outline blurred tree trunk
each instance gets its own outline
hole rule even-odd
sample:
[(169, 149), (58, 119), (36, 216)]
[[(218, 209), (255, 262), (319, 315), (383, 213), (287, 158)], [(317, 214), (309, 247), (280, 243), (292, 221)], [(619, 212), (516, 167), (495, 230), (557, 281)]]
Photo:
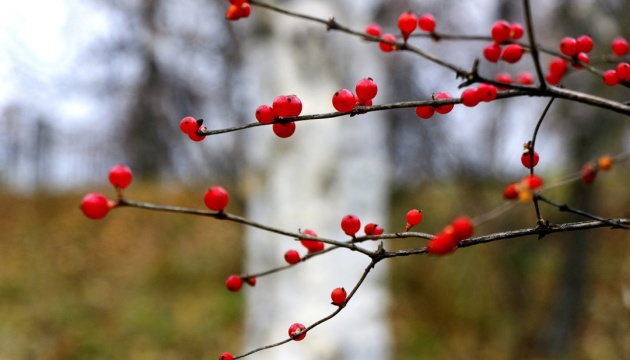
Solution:
[[(251, 129), (247, 143), (249, 159), (245, 179), (248, 217), (267, 224), (295, 231), (310, 228), (322, 236), (340, 239), (346, 238), (339, 226), (341, 218), (348, 213), (355, 213), (364, 223), (372, 221), (384, 226), (387, 215), (388, 172), (385, 124), (377, 113), (312, 122), (298, 122), (296, 133), (289, 139), (276, 138), (270, 127)], [(248, 55), (248, 78), (255, 93), (252, 109), (261, 104), (270, 104), (277, 95), (296, 94), (304, 104), (303, 114), (323, 113), (333, 111), (331, 100), (333, 93), (342, 88), (353, 89), (359, 79), (369, 76), (382, 84), (386, 79), (374, 44), (367, 44), (334, 32), (328, 32), (321, 26), (267, 12), (262, 9), (254, 9), (255, 27), (244, 45)], [(287, 271), (260, 279), (257, 288), (247, 292), (246, 349), (252, 349), (286, 338), (288, 327), (295, 322), (310, 324), (334, 311), (335, 307), (330, 304), (330, 293), (333, 288), (342, 286), (350, 291), (371, 259), (341, 249), (301, 264)], [(333, 320), (316, 328), (298, 348), (290, 344), (255, 355), (260, 359), (387, 359), (390, 355), (390, 336), (386, 318), (388, 309), (387, 292), (384, 284), (387, 264), (380, 262), (345, 310)], [(247, 272), (256, 272), (284, 264), (283, 256), (286, 250), (293, 248), (305, 255), (305, 249), (297, 242), (275, 235), (248, 228), (247, 233)], [(298, 12), (325, 17), (333, 16), (343, 23), (360, 29), (372, 18), (371, 1), (355, 2), (352, 7), (331, 1), (294, 1), (282, 4)], [(382, 85), (375, 103), (385, 102), (387, 95)], [(376, 243), (361, 245), (375, 249)]]

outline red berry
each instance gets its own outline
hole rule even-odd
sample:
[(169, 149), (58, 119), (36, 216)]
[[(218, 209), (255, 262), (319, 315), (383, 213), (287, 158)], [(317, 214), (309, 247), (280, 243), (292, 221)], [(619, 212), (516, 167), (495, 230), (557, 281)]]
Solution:
[(454, 237), (451, 226), (450, 229), (446, 229), (442, 231), (429, 241), (427, 245), (427, 253), (435, 255), (443, 255), (451, 253), (455, 250), (457, 246), (457, 242)]
[(256, 119), (262, 124), (268, 124), (273, 122), (276, 116), (274, 110), (271, 106), (265, 105), (260, 105), (256, 110), (255, 115)]
[[(455, 104), (448, 104), (444, 105), (440, 105), (435, 108), (435, 112), (436, 111), (441, 114), (446, 114), (450, 112), (453, 108)], [(438, 93), (437, 93), (433, 96), (434, 100), (439, 100), (452, 99), (452, 97), (449, 93), (445, 92), (440, 92)]]
[(241, 12), (240, 6), (234, 5), (230, 5), (230, 6), (227, 10), (225, 16), (227, 20), (234, 21), (239, 19), (242, 17)]
[(338, 111), (343, 113), (352, 111), (356, 105), (357, 101), (354, 94), (350, 90), (346, 89), (341, 89), (334, 94), (332, 98), (332, 103), (334, 108)]
[(577, 54), (578, 50), (578, 45), (576, 39), (575, 39), (571, 37), (564, 37), (561, 41), (559, 47), (561, 52), (565, 55), (571, 57)]
[(251, 276), (244, 279), (246, 283), (250, 286), (255, 287), (255, 286), (257, 282), (257, 278), (255, 276)]
[(436, 23), (435, 19), (432, 15), (428, 13), (423, 13), (425, 14), (420, 15), (418, 19), (418, 25), (420, 29), (426, 32), (433, 33), (435, 29)]
[[(512, 84), (513, 81), (511, 76), (507, 73), (503, 72), (496, 75), (495, 80), (498, 82), (508, 84)], [(499, 89), (503, 90), (507, 89), (504, 87), (499, 87)]]
[(546, 82), (551, 85), (555, 85), (559, 84), (563, 77), (552, 73), (550, 73), (545, 76), (545, 78)]
[(296, 130), (296, 126), (295, 122), (291, 121), (292, 122), (282, 123), (275, 123), (272, 125), (272, 129), (275, 135), (276, 134), (278, 137), (283, 138), (287, 138), (294, 134), (295, 130)]
[(361, 223), (358, 217), (357, 217), (353, 215), (347, 215), (342, 218), (341, 225), (341, 227), (344, 232), (345, 233), (350, 236), (354, 236), (360, 229), (361, 227)]
[(247, 3), (247, 0), (229, 0), (230, 4), (234, 5), (238, 5), (239, 6), (245, 3)]
[(199, 126), (196, 119), (192, 117), (188, 116), (189, 117), (184, 117), (180, 122), (180, 129), (183, 133), (188, 134), (196, 132), (199, 127)]
[(275, 98), (272, 105), (273, 111), (276, 116), (283, 117), (291, 117), (298, 116), (301, 111), (302, 107), (301, 101), (294, 95), (282, 95)]
[(296, 341), (300, 341), (304, 339), (307, 333), (303, 331), (307, 328), (303, 324), (297, 323), (293, 323), (290, 327), (288, 331), (288, 335), (294, 340)]
[(374, 223), (369, 223), (365, 225), (364, 230), (365, 234), (368, 235), (379, 235), (383, 234), (384, 230), (376, 224)]
[(240, 10), (240, 17), (243, 18), (248, 18), (251, 13), (251, 6), (247, 3), (243, 3), (240, 7), (239, 12)]
[(484, 57), (490, 62), (495, 63), (500, 59), (501, 55), (501, 48), (498, 44), (494, 43), (488, 45), (484, 48), (483, 53)]
[(612, 51), (614, 55), (619, 56), (623, 56), (627, 54), (628, 52), (629, 47), (628, 43), (624, 38), (620, 37), (617, 37), (613, 39), (611, 46)]
[(480, 100), (485, 102), (489, 102), (495, 99), (497, 95), (497, 89), (494, 85), (483, 83), (482, 82), (476, 90), (477, 96)]
[(380, 37), (380, 36), (382, 32), (381, 27), (377, 24), (370, 24), (366, 27), (365, 32), (366, 33), (373, 36)]
[(375, 229), (376, 229), (378, 225), (374, 223), (369, 223), (364, 226), (364, 233), (367, 235), (374, 235)]
[(616, 70), (608, 70), (603, 73), (603, 80), (606, 85), (611, 86), (617, 85), (619, 81), (619, 78), (617, 74)]
[(115, 166), (110, 170), (108, 178), (111, 184), (116, 187), (122, 189), (126, 188), (130, 184), (132, 180), (132, 173), (130, 169), (124, 165), (120, 164)]
[(622, 62), (617, 65), (616, 70), (617, 75), (620, 81), (621, 80), (630, 81), (630, 64), (626, 62)]
[(108, 199), (103, 195), (99, 193), (88, 193), (82, 199), (80, 208), (85, 216), (91, 219), (96, 220), (104, 218), (110, 210), (110, 203)]
[[(576, 57), (578, 61), (584, 64), (589, 64), (590, 60), (587, 54), (583, 52), (579, 52)], [(581, 69), (582, 68), (580, 65), (576, 64), (573, 66), (577, 69)]]
[(284, 258), (287, 263), (292, 265), (297, 263), (300, 262), (301, 258), (300, 254), (295, 250), (289, 250), (285, 253)]
[(591, 37), (587, 35), (584, 35), (580, 36), (576, 39), (577, 43), (578, 52), (589, 53), (593, 48), (593, 41)]
[(521, 158), (521, 162), (526, 168), (531, 169), (531, 168), (536, 166), (539, 161), (539, 155), (538, 153), (534, 151), (533, 154), (533, 165), (532, 162), (532, 155), (530, 150), (527, 149), (522, 153)]
[(377, 85), (372, 78), (368, 77), (360, 80), (355, 87), (356, 94), (359, 100), (363, 101), (372, 100), (376, 96), (378, 89)]
[[(385, 42), (380, 41), (382, 42), (379, 42), (379, 47), (382, 51), (387, 53), (396, 50), (396, 46)], [(391, 42), (396, 42), (396, 38), (394, 35), (390, 34), (385, 34), (380, 38), (382, 39)]]
[(518, 198), (518, 191), (516, 183), (510, 183), (504, 188), (503, 192), (503, 196), (505, 199), (512, 200)]
[(597, 174), (597, 167), (592, 163), (588, 163), (584, 165), (583, 165), (581, 169), (580, 170), (580, 176), (583, 183), (588, 184), (592, 183), (594, 180)]
[(426, 106), (419, 106), (415, 108), (416, 115), (421, 118), (424, 119), (428, 119), (432, 117), (433, 116), (435, 112), (435, 108), (434, 107), (429, 105), (424, 105)]
[(227, 289), (233, 292), (236, 292), (240, 290), (242, 286), (242, 278), (237, 275), (230, 275), (227, 279), (225, 284), (226, 284)]
[(521, 24), (517, 23), (514, 23), (510, 24), (510, 38), (514, 40), (520, 39), (523, 35), (524, 34), (524, 30)]
[(287, 96), (288, 100), (288, 106), (289, 116), (295, 116), (295, 117), (299, 116), (303, 108), (301, 100), (295, 95), (289, 95)]
[(272, 107), (275, 114), (280, 117), (285, 117), (290, 116), (290, 109), (289, 100), (288, 96), (284, 95), (282, 95), (275, 98), (272, 104)]
[(478, 94), (477, 95), (477, 90), (472, 88), (467, 88), (462, 92), (461, 97), (462, 104), (469, 107), (473, 107), (477, 105), (480, 101)]
[(453, 227), (453, 234), (458, 243), (462, 240), (469, 238), (472, 236), (474, 230), (474, 226), (471, 219), (465, 216), (460, 216), (451, 222), (451, 226)]
[(214, 186), (207, 190), (204, 196), (204, 202), (207, 207), (211, 210), (216, 211), (222, 211), (226, 206), (229, 200), (229, 196), (227, 192), (223, 187), (218, 186)]
[(524, 51), (521, 45), (517, 44), (510, 44), (504, 47), (501, 57), (502, 59), (503, 60), (508, 63), (515, 63), (519, 61), (522, 57)]
[(227, 352), (224, 352), (220, 354), (219, 360), (233, 360), (233, 355), (231, 353)]
[(498, 44), (500, 44), (506, 41), (510, 38), (510, 31), (511, 33), (510, 25), (507, 21), (503, 20), (499, 20), (492, 25), (491, 32), (491, 36), (494, 41)]
[(373, 101), (371, 100), (366, 100), (358, 99), (358, 101), (357, 105), (362, 106), (371, 106), (373, 105)]
[(409, 231), (413, 226), (420, 224), (423, 218), (422, 211), (417, 209), (412, 209), (407, 212), (406, 217), (406, 222), (407, 222), (405, 231)]
[(333, 304), (336, 305), (343, 305), (347, 297), (347, 293), (343, 287), (339, 288), (335, 288), (331, 293), (331, 299)]
[[(318, 252), (323, 250), (325, 246), (323, 242), (316, 240), (300, 239), (301, 244), (306, 248), (308, 249), (309, 253)], [(317, 237), (317, 235), (314, 231), (309, 229), (305, 229), (302, 233), (302, 234), (314, 237)]]
[(549, 63), (549, 71), (553, 74), (560, 77), (564, 76), (568, 68), (566, 60), (562, 58), (556, 57)]
[(531, 73), (527, 72), (523, 72), (518, 75), (517, 76), (517, 82), (523, 85), (533, 85), (534, 83), (534, 77)]
[(407, 39), (412, 32), (416, 29), (418, 20), (415, 14), (409, 11), (408, 11), (401, 14), (398, 19), (397, 25), (400, 30), (402, 34), (404, 39)]
[[(193, 133), (189, 133), (188, 135), (190, 139), (196, 142), (199, 142), (205, 139), (206, 135), (200, 135), (196, 132), (191, 132)], [(201, 130), (196, 130), (199, 131)]]
[(523, 178), (523, 182), (528, 189), (533, 190), (539, 189), (543, 184), (543, 179), (538, 176), (534, 174), (532, 175), (528, 175)]

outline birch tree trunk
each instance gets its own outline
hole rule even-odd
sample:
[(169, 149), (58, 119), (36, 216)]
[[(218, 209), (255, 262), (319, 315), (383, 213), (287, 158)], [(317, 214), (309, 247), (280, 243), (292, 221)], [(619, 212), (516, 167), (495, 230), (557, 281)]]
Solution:
[[(359, 216), (363, 223), (374, 222), (386, 227), (388, 178), (386, 128), (378, 113), (357, 116), (297, 123), (296, 133), (289, 139), (276, 138), (269, 126), (247, 131), (248, 162), (244, 180), (247, 201), (247, 216), (257, 221), (290, 230), (313, 229), (318, 235), (339, 239), (347, 239), (340, 228), (340, 218), (349, 213)], [(296, 94), (303, 101), (303, 115), (333, 111), (331, 100), (333, 93), (344, 87), (352, 90), (359, 79), (369, 76), (378, 81), (385, 78), (376, 46), (341, 34), (327, 31), (321, 26), (267, 12), (262, 9), (255, 9), (255, 30), (245, 40), (246, 76), (256, 106), (271, 103), (277, 95)], [(334, 311), (335, 307), (330, 304), (330, 291), (336, 287), (352, 288), (370, 261), (366, 256), (339, 250), (298, 265), (290, 270), (259, 279), (257, 288), (246, 290), (247, 304), (245, 348), (252, 349), (287, 338), (288, 327), (296, 321), (308, 325)], [(316, 328), (301, 342), (295, 342), (255, 355), (256, 359), (388, 359), (390, 355), (390, 336), (387, 317), (389, 303), (386, 286), (387, 265), (380, 262), (349, 304), (336, 318)], [(291, 239), (248, 228), (246, 271), (255, 272), (285, 264), (282, 256), (290, 248), (305, 254), (307, 250)], [(360, 29), (372, 18), (373, 1), (338, 2), (334, 1), (295, 1), (281, 4), (300, 12), (323, 17), (335, 16), (339, 21)], [(375, 103), (383, 102), (386, 96), (385, 90), (380, 88)], [(365, 245), (374, 249), (378, 243), (373, 242)]]

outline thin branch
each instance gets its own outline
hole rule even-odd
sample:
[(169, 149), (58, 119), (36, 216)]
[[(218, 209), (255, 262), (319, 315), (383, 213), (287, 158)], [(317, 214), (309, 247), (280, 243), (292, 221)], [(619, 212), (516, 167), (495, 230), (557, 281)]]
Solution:
[(617, 228), (630, 229), (630, 226), (621, 223), (616, 220), (612, 220), (597, 216), (593, 214), (572, 207), (566, 204), (562, 204), (551, 200), (542, 195), (538, 194), (534, 196), (540, 199), (539, 200), (558, 208), (559, 212), (568, 212), (589, 218), (595, 220), (603, 222), (609, 225), (613, 228)]
[(134, 201), (121, 198), (118, 202), (118, 206), (123, 207), (125, 206), (155, 211), (168, 212), (210, 217), (220, 220), (225, 220), (242, 224), (273, 233), (299, 239), (303, 239), (320, 241), (332, 245), (345, 248), (362, 253), (370, 257), (374, 257), (374, 252), (368, 250), (358, 246), (351, 242), (347, 243), (325, 238), (311, 236), (296, 232), (291, 232), (256, 222), (237, 215), (221, 211), (222, 212), (207, 211), (175, 206), (158, 205), (150, 203)]
[[(555, 98), (553, 96), (547, 104), (537, 123), (532, 137), (531, 144), (531, 148), (529, 152), (530, 162), (531, 165), (530, 170), (530, 175), (534, 175), (534, 163), (535, 145), (538, 133), (543, 121)], [(541, 215), (538, 203), (538, 198), (533, 195), (532, 199), (535, 208), (538, 224), (540, 226), (544, 226), (545, 223)]]
[(525, 17), (525, 21), (526, 29), (528, 36), (530, 52), (534, 63), (539, 82), (540, 89), (544, 91), (547, 87), (546, 80), (541, 67), (540, 62), (539, 56), (538, 47), (535, 40), (535, 35), (531, 13), (531, 8), (528, 0), (523, 0), (523, 5)]
[[(630, 224), (630, 219), (623, 218), (617, 219), (609, 219), (557, 224), (550, 225), (546, 227), (538, 227), (500, 232), (482, 236), (472, 237), (461, 242), (457, 248), (462, 248), (491, 242), (535, 235), (542, 236), (552, 233), (574, 231), (583, 230), (606, 227), (617, 228), (624, 228)], [(389, 258), (425, 254), (427, 253), (426, 247), (386, 252), (382, 254), (382, 258)]]

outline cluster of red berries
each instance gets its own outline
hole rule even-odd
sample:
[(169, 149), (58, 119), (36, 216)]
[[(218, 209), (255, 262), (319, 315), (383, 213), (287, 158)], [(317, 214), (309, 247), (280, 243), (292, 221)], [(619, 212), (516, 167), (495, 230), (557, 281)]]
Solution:
[[(315, 253), (324, 250), (325, 246), (323, 242), (306, 238), (299, 238), (300, 242), (308, 251), (308, 253)], [(297, 250), (291, 249), (284, 254), (284, 258), (287, 263), (291, 265), (298, 263), (302, 260), (301, 256)], [(306, 229), (300, 232), (302, 233), (300, 234), (312, 237), (317, 237), (316, 232), (310, 229)]]
[[(454, 104), (444, 104), (442, 105), (425, 105), (419, 106), (415, 108), (416, 115), (422, 119), (427, 119), (431, 118), (436, 111), (440, 114), (446, 114), (450, 112), (454, 108)], [(452, 99), (452, 95), (447, 92), (439, 92), (432, 95), (433, 100), (447, 100)]]
[(427, 244), (427, 253), (435, 255), (443, 255), (451, 253), (456, 249), (460, 242), (472, 236), (474, 230), (474, 226), (471, 219), (465, 216), (460, 216), (454, 220), (441, 231), (434, 236)]
[(609, 155), (603, 155), (598, 159), (597, 163), (590, 162), (582, 166), (580, 170), (580, 178), (583, 183), (588, 184), (593, 182), (599, 170), (606, 171), (611, 170), (613, 163), (613, 158)]
[[(506, 72), (500, 72), (495, 76), (495, 80), (500, 83), (511, 84), (515, 82), (522, 85), (533, 85), (535, 81), (533, 76), (530, 72), (524, 71), (517, 75), (517, 76), (515, 81), (510, 74)], [(506, 90), (509, 88), (502, 86), (497, 86), (497, 90)]]
[(403, 39), (406, 41), (413, 32), (418, 28), (425, 32), (430, 33), (434, 33), (436, 24), (435, 18), (431, 14), (427, 13), (422, 14), (418, 16), (411, 12), (412, 11), (408, 11), (401, 14), (398, 19), (397, 24), (398, 27), (401, 32)]
[(372, 78), (368, 77), (358, 81), (355, 87), (355, 93), (347, 89), (342, 89), (334, 93), (332, 99), (333, 107), (338, 111), (344, 113), (352, 111), (357, 106), (371, 106), (373, 102), (372, 101), (378, 93), (378, 86)]
[(188, 116), (183, 118), (180, 122), (180, 129), (183, 133), (188, 135), (191, 140), (198, 142), (204, 140), (206, 136), (200, 133), (208, 129), (203, 125), (203, 119), (196, 119), (190, 116)]
[(613, 86), (617, 84), (622, 81), (630, 82), (630, 64), (626, 62), (621, 62), (617, 64), (616, 69), (612, 69), (606, 70), (603, 74), (603, 80), (606, 85)]
[(503, 47), (503, 45), (510, 41), (519, 40), (523, 35), (524, 31), (522, 26), (518, 23), (510, 23), (505, 20), (498, 20), (493, 25), (491, 29), (491, 36), (493, 40), (492, 44), (486, 46), (483, 50), (484, 57), (490, 62), (496, 63), (500, 60), (510, 63), (515, 63), (520, 60), (524, 52), (524, 50), (522, 46), (516, 43), (509, 43)]
[(299, 116), (302, 110), (302, 101), (295, 95), (282, 95), (275, 98), (271, 106), (267, 105), (261, 105), (256, 109), (255, 116), (258, 121), (262, 124), (269, 124), (273, 123), (272, 127), (274, 134), (281, 138), (288, 138), (295, 132), (296, 126), (294, 121), (277, 122), (278, 118), (295, 117)]
[[(110, 209), (114, 208), (117, 204), (115, 201), (109, 200), (101, 193), (89, 193), (83, 197), (80, 207), (85, 216), (91, 219), (96, 220), (104, 218), (108, 213)], [(125, 165), (120, 164), (113, 167), (110, 171), (108, 177), (110, 183), (116, 188), (119, 193), (119, 196), (122, 196), (122, 191), (131, 184), (133, 176), (131, 170)]]
[(228, 290), (234, 292), (238, 292), (241, 288), (243, 284), (243, 281), (249, 285), (253, 287), (257, 284), (257, 279), (255, 276), (243, 277), (236, 275), (230, 275), (226, 280), (225, 284)]
[(231, 21), (235, 21), (240, 19), (249, 17), (251, 11), (251, 7), (247, 0), (229, 0), (230, 5), (226, 12), (226, 19)]
[[(406, 42), (410, 35), (418, 28), (423, 31), (429, 33), (434, 33), (436, 24), (435, 18), (430, 13), (425, 13), (418, 16), (412, 12), (408, 11), (401, 14), (398, 19), (397, 25), (401, 33), (403, 40)], [(381, 26), (373, 23), (368, 25), (365, 29), (365, 33), (380, 38), (385, 41), (379, 41), (379, 48), (384, 52), (388, 53), (396, 50), (399, 48), (394, 43), (397, 41), (396, 36), (390, 33), (383, 34), (382, 31)]]
[[(367, 223), (364, 227), (364, 231), (365, 235), (372, 236), (376, 236), (380, 235), (384, 233), (384, 229), (382, 228), (378, 225), (374, 223), (370, 222), (371, 223)], [(378, 239), (373, 239), (376, 240)]]
[(468, 88), (463, 91), (461, 95), (461, 100), (463, 105), (470, 107), (474, 107), (482, 101), (485, 102), (489, 102), (495, 99), (497, 95), (497, 89), (494, 85), (483, 83), (476, 88)]
[(507, 200), (518, 200), (522, 202), (527, 202), (531, 200), (533, 195), (532, 192), (540, 189), (543, 185), (543, 181), (541, 177), (535, 174), (525, 175), (519, 182), (514, 182), (507, 185), (504, 189), (503, 193), (503, 197)]
[[(591, 37), (587, 35), (582, 35), (576, 38), (565, 37), (560, 41), (559, 48), (562, 54), (572, 58), (575, 69), (581, 69), (580, 63), (588, 64), (590, 60), (589, 59), (588, 54), (593, 48), (593, 41)], [(550, 85), (558, 85), (569, 68), (570, 61), (560, 57), (555, 57), (548, 63), (548, 72), (546, 76), (546, 80)]]

